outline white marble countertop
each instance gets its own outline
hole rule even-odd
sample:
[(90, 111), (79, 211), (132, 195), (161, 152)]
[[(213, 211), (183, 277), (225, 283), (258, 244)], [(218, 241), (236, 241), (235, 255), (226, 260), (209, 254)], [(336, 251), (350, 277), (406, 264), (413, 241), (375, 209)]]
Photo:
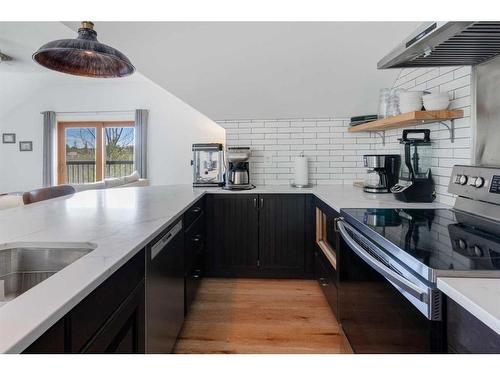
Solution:
[(500, 335), (500, 279), (470, 278), (438, 278), (437, 283), (438, 288), (449, 297), (484, 323), (494, 331)]
[(384, 195), (366, 194), (359, 188), (345, 185), (321, 186), (309, 189), (296, 189), (286, 186), (274, 186), (238, 192), (229, 192), (218, 188), (194, 189), (189, 185), (173, 185), (86, 191), (74, 195), (0, 211), (0, 244), (16, 242), (90, 242), (96, 245), (96, 249), (18, 297), (0, 307), (0, 353), (20, 353), (141, 249), (161, 231), (179, 217), (193, 203), (205, 193), (254, 194), (279, 193), (312, 193), (338, 211), (342, 208), (448, 207), (440, 204), (406, 204), (395, 200), (390, 194)]

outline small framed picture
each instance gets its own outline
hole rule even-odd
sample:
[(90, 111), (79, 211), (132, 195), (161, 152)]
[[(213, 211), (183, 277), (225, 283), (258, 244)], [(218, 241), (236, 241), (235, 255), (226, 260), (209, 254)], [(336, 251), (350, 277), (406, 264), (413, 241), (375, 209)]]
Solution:
[(16, 134), (12, 133), (3, 133), (2, 136), (2, 142), (7, 144), (16, 143)]
[(19, 150), (22, 151), (33, 151), (33, 142), (31, 141), (20, 141), (19, 144)]

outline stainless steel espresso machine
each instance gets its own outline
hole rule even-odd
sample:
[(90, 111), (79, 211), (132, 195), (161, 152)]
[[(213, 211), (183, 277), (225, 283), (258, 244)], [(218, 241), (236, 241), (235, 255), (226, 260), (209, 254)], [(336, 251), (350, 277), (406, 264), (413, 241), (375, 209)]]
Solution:
[(229, 190), (246, 190), (255, 188), (255, 186), (250, 183), (249, 162), (250, 154), (250, 147), (228, 147), (226, 155), (227, 163), (225, 178), (225, 184), (223, 188)]
[(391, 188), (398, 182), (398, 179), (401, 161), (400, 155), (363, 155), (364, 165), (367, 169), (367, 176), (365, 180), (363, 191), (371, 193), (389, 193)]

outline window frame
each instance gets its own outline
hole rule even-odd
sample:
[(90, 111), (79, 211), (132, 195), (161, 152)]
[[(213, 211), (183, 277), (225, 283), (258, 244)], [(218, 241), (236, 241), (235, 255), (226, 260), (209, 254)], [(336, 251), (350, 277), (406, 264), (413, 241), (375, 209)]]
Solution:
[(57, 181), (59, 185), (66, 184), (66, 146), (65, 148), (66, 141), (65, 137), (66, 129), (71, 128), (96, 128), (96, 154), (95, 158), (96, 166), (96, 182), (104, 180), (104, 164), (105, 162), (104, 157), (105, 153), (104, 130), (107, 128), (117, 127), (118, 124), (121, 127), (135, 127), (135, 121), (123, 121), (116, 120), (112, 121), (61, 121), (57, 123)]

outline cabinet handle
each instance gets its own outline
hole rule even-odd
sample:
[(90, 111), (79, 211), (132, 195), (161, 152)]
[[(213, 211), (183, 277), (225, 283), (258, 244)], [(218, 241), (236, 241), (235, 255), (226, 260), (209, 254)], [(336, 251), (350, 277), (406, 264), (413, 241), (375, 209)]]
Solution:
[(324, 287), (328, 286), (328, 281), (324, 278), (319, 278), (318, 280), (321, 286)]
[(192, 237), (192, 241), (194, 242), (198, 242), (201, 241), (201, 235), (195, 235)]
[(193, 213), (199, 213), (201, 210), (201, 208), (199, 207), (194, 207), (192, 210)]
[(339, 233), (338, 224), (338, 220), (339, 222), (340, 218), (335, 218), (334, 221), (334, 226), (333, 224), (334, 231), (335, 233)]
[(258, 208), (257, 205), (257, 198), (254, 198), (253, 200), (254, 208)]
[(260, 198), (260, 207), (258, 208), (262, 208), (264, 204), (264, 198)]

